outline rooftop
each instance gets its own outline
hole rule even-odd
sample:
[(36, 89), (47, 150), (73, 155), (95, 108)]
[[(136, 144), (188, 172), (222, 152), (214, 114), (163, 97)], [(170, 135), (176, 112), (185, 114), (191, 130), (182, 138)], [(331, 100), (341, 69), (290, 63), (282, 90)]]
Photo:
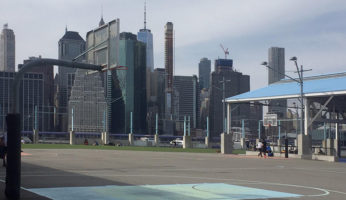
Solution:
[(72, 31), (66, 31), (64, 35), (61, 39), (77, 40), (81, 40), (84, 41), (84, 39), (80, 36), (78, 32)]
[[(242, 102), (255, 101), (275, 99), (279, 99), (298, 98), (300, 95), (300, 85), (298, 82), (288, 79), (284, 79), (280, 81), (272, 84), (271, 84), (266, 87), (255, 90), (231, 97), (227, 98), (225, 102)], [(346, 72), (340, 72), (342, 73), (327, 74), (316, 76), (312, 76), (304, 78), (303, 89), (304, 96), (311, 97), (322, 96), (339, 95), (346, 94)]]

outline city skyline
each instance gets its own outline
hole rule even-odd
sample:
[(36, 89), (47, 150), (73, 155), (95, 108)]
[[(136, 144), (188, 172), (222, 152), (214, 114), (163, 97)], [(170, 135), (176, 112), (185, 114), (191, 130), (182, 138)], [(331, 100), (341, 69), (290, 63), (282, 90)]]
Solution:
[[(314, 69), (307, 76), (312, 75), (344, 71), (344, 65), (346, 59), (343, 55), (346, 50), (346, 23), (343, 19), (346, 14), (346, 2), (340, 1), (288, 1), (248, 1), (244, 2), (234, 1), (198, 1), (194, 0), (187, 2), (181, 0), (169, 2), (164, 1), (150, 0), (147, 4), (147, 28), (151, 30), (154, 36), (154, 58), (155, 68), (164, 68), (164, 26), (167, 21), (172, 21), (175, 27), (175, 75), (187, 75), (198, 74), (198, 63), (201, 58), (206, 57), (211, 60), (224, 57), (220, 43), (231, 51), (229, 57), (234, 60), (234, 68), (251, 77), (251, 90), (265, 86), (267, 82), (267, 71), (259, 64), (267, 59), (267, 48), (274, 46), (279, 46), (286, 49), (286, 70), (290, 71), (295, 69), (293, 63), (289, 63), (289, 57), (296, 56), (304, 67)], [(16, 36), (16, 66), (28, 57), (41, 55), (46, 58), (58, 58), (56, 44), (67, 26), (68, 30), (79, 32), (84, 39), (86, 32), (97, 25), (101, 17), (101, 5), (103, 8), (103, 18), (107, 22), (118, 17), (121, 21), (120, 32), (125, 31), (135, 33), (143, 27), (143, 9), (144, 1), (115, 1), (105, 0), (97, 2), (76, 0), (72, 1), (54, 1), (44, 2), (35, 0), (28, 2), (4, 0), (0, 9), (0, 24), (8, 23)], [(78, 15), (74, 15), (77, 7), (80, 11)], [(41, 37), (32, 37), (38, 35)]]

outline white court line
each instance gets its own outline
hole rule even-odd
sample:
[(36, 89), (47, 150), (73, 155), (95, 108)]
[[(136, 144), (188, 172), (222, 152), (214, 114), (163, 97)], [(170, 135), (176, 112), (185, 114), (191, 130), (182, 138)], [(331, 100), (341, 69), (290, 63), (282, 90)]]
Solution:
[(342, 174), (346, 174), (346, 172), (335, 171), (329, 170), (320, 169), (308, 168), (292, 168), (295, 169), (302, 170), (315, 171), (329, 173), (335, 173)]
[[(193, 171), (198, 172), (202, 171), (203, 172), (207, 170), (207, 171), (216, 172), (220, 171), (224, 172), (226, 169), (226, 171), (239, 170), (283, 170), (281, 169), (290, 170), (295, 170), (292, 168), (286, 168), (283, 166), (278, 166), (274, 167), (268, 167), (258, 168), (254, 167), (248, 168), (241, 167), (243, 168), (228, 168), (230, 167), (224, 168), (212, 168), (214, 169), (206, 168), (197, 168), (199, 169), (193, 168), (178, 168), (170, 167), (158, 169), (154, 169), (157, 171)], [(80, 173), (100, 172), (106, 172), (104, 173), (112, 172), (116, 172), (119, 170), (66, 170), (63, 172)], [(152, 169), (151, 169), (150, 169), (139, 168), (134, 170), (138, 171), (152, 171)], [(22, 175), (28, 174), (31, 175), (35, 173), (30, 172), (21, 172)], [(128, 168), (124, 168), (124, 170), (128, 170)], [(37, 172), (37, 174), (40, 174), (42, 172)]]
[(334, 190), (328, 190), (328, 191), (341, 194), (346, 195), (346, 193), (344, 192), (342, 192)]
[[(207, 170), (216, 173), (220, 171), (224, 172), (227, 171), (231, 172), (233, 170), (286, 170), (296, 170), (315, 171), (328, 173), (332, 173), (345, 174), (346, 172), (334, 171), (321, 169), (307, 168), (298, 168), (292, 167), (294, 168), (282, 166), (277, 166), (275, 167), (268, 167), (258, 168), (254, 167), (248, 168), (212, 168), (214, 169), (206, 168), (197, 168), (199, 169), (193, 168), (178, 168), (170, 167), (158, 169), (155, 170), (158, 171), (162, 171), (160, 172), (171, 171), (186, 171), (203, 172)], [(117, 170), (65, 170), (65, 172), (78, 173), (93, 173), (97, 172), (98, 173), (102, 173), (117, 172)], [(138, 168), (140, 169), (135, 169), (135, 171), (144, 171), (144, 172), (148, 171), (152, 171), (152, 169), (148, 169)], [(23, 172), (20, 174), (25, 175), (35, 175), (31, 172)], [(45, 175), (40, 172), (37, 172), (37, 175)], [(129, 169), (125, 169), (123, 170), (127, 170)]]

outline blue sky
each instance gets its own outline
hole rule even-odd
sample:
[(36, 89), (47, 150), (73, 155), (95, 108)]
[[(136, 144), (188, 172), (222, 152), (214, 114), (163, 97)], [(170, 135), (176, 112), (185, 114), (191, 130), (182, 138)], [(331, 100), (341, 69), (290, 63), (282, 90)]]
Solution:
[[(259, 64), (267, 59), (268, 48), (272, 46), (284, 47), (286, 56), (286, 71), (294, 70), (294, 65), (287, 60), (293, 56), (298, 56), (298, 64), (303, 64), (306, 69), (313, 69), (308, 75), (346, 71), (346, 1), (338, 0), (241, 0), (147, 0), (147, 27), (152, 30), (154, 37), (154, 51), (155, 67), (164, 67), (164, 26), (168, 20), (174, 23), (176, 39), (175, 74), (180, 75), (187, 75), (198, 74), (198, 62), (203, 56), (213, 60), (224, 55), (220, 47), (221, 43), (230, 50), (230, 56), (234, 61), (235, 69), (251, 76), (251, 90), (267, 85), (267, 71)], [(99, 21), (102, 7), (105, 22), (119, 17), (121, 30), (136, 33), (143, 25), (143, 8), (144, 0), (51, 0), (47, 1), (33, 0), (29, 1), (19, 0), (2, 0), (0, 11), (0, 24), (9, 23), (9, 27), (14, 30), (16, 37), (16, 65), (28, 57), (41, 55), (44, 57), (57, 58), (58, 52), (58, 40), (63, 36), (66, 24), (69, 30), (78, 31), (84, 39), (86, 32), (96, 27)]]

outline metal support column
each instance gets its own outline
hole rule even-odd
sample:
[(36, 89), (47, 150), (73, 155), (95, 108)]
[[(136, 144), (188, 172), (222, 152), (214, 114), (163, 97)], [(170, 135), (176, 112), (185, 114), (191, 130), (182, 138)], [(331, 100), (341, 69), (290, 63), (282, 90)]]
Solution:
[(206, 122), (207, 120), (207, 125), (206, 136), (209, 137), (209, 117), (207, 116)]
[(155, 127), (155, 134), (158, 135), (158, 113), (156, 113)]
[(134, 113), (130, 112), (130, 133), (133, 133), (133, 114)]
[(107, 131), (106, 130), (106, 111), (104, 111), (103, 114), (103, 132)]
[(231, 130), (231, 119), (232, 121), (231, 114), (231, 105), (229, 102), (227, 105), (227, 120), (228, 118), (227, 123), (227, 134), (230, 134)]
[(278, 120), (278, 138), (281, 139), (281, 122), (282, 121)]
[(71, 114), (71, 131), (74, 131), (74, 110), (72, 107)]
[(56, 107), (54, 105), (54, 117), (53, 115), (54, 120), (53, 125), (54, 123), (54, 129), (56, 126)]
[(242, 119), (242, 138), (245, 139), (245, 128), (244, 119)]
[(38, 124), (37, 113), (38, 115), (37, 105), (35, 105), (34, 121), (34, 129), (37, 130), (38, 130)]
[(184, 116), (184, 136), (186, 136), (186, 116)]
[(223, 94), (223, 104), (222, 113), (223, 127), (223, 133), (224, 133), (226, 132), (225, 125), (226, 127), (225, 122), (225, 79), (223, 76), (223, 82), (222, 80), (223, 86), (223, 90), (222, 88)]
[(259, 120), (258, 123), (258, 139), (261, 139), (261, 120)]
[(305, 100), (305, 105), (304, 120), (304, 135), (309, 135), (309, 130), (310, 114), (310, 100), (307, 98), (303, 99)]
[(190, 120), (190, 116), (188, 116), (188, 136), (192, 135), (191, 134), (191, 130), (190, 129), (191, 127), (190, 122), (191, 124)]

